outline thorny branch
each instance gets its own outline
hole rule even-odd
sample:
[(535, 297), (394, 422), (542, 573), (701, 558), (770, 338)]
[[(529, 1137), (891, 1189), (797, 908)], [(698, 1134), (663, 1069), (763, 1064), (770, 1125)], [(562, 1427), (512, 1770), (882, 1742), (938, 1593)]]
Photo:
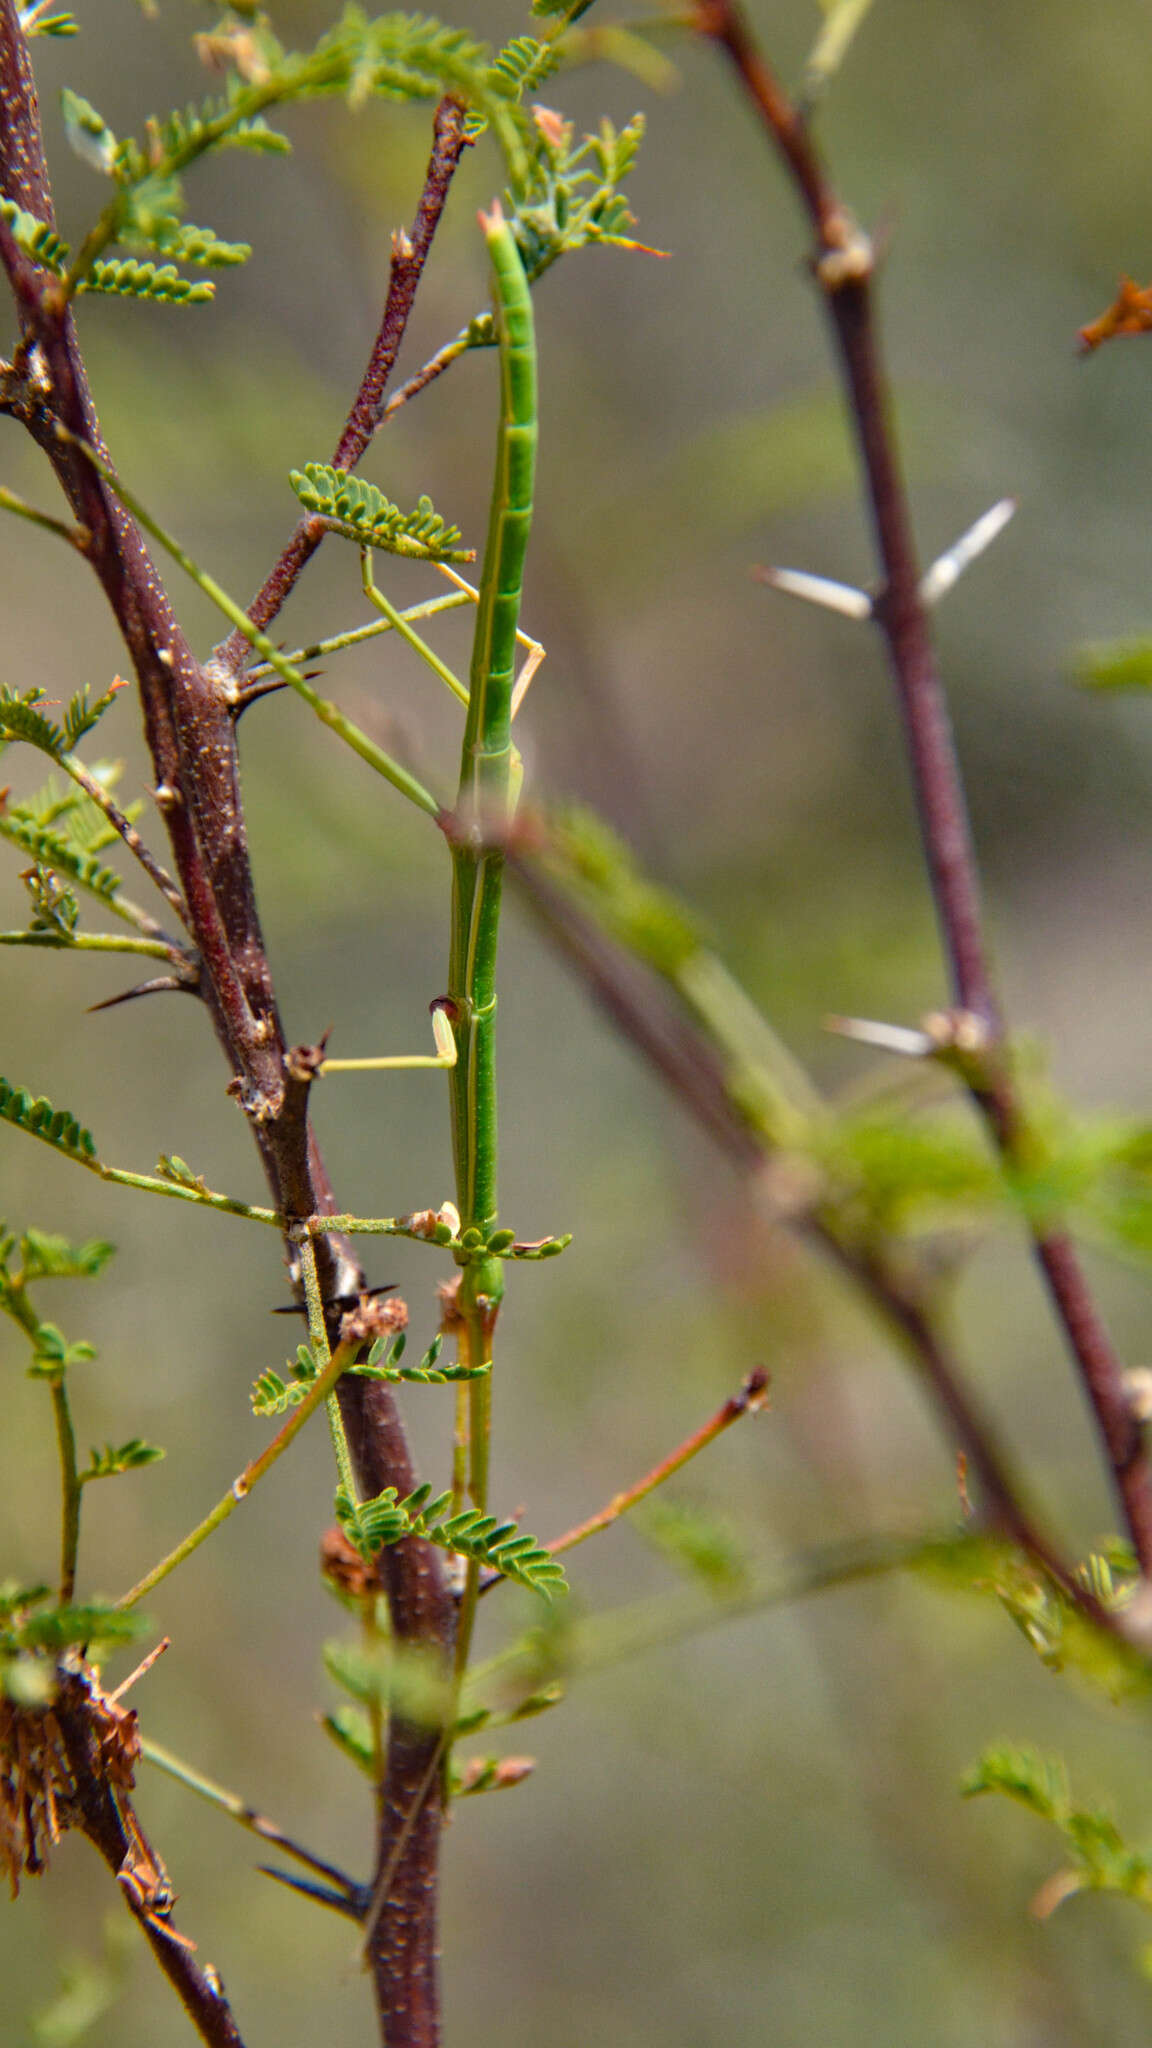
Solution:
[[(968, 1085), (997, 1145), (1008, 1160), (1018, 1158), (1027, 1141), (1024, 1115), (1005, 1055), (1003, 1023), (989, 968), (976, 861), (959, 764), (925, 604), (875, 316), (873, 246), (840, 203), (828, 179), (805, 118), (784, 93), (753, 38), (738, 0), (695, 0), (695, 28), (727, 55), (773, 143), (784, 158), (810, 220), (816, 243), (812, 266), (837, 344), (884, 580), (873, 614), (885, 641), (902, 714), (923, 842), (957, 1006), (984, 1025), (987, 1054), (971, 1072)], [(1062, 1230), (1035, 1230), (1035, 1254), (1083, 1383), (1142, 1573), (1152, 1577), (1152, 1473), (1140, 1428), (1125, 1392), (1122, 1369), (1070, 1239)]]
[[(623, 1035), (633, 1042), (725, 1154), (751, 1181), (760, 1175), (774, 1157), (769, 1142), (755, 1130), (727, 1086), (723, 1061), (703, 1030), (687, 1017), (668, 991), (593, 925), (528, 855), (513, 854), (511, 868), (533, 910)], [(908, 1352), (953, 1440), (961, 1448), (982, 1491), (987, 1526), (1017, 1544), (1082, 1613), (1103, 1627), (1116, 1625), (1037, 1524), (981, 1410), (927, 1303), (920, 1297), (913, 1279), (876, 1249), (866, 1254), (837, 1233), (831, 1218), (814, 1211), (796, 1211), (781, 1220), (852, 1281)]]
[[(308, 1087), (291, 1079), (308, 1065), (285, 1041), (256, 906), (238, 772), (233, 672), (220, 662), (199, 664), (178, 623), (138, 527), (83, 450), (88, 444), (107, 460), (70, 308), (62, 310), (45, 273), (23, 254), (0, 219), (0, 256), (13, 291), (22, 332), (13, 363), (0, 370), (0, 410), (20, 420), (47, 456), (86, 536), (84, 550), (105, 591), (137, 675), (156, 783), (154, 793), (169, 833), (188, 926), (202, 963), (199, 993), (208, 1006), (279, 1211), (289, 1219), (333, 1212), (332, 1191), (307, 1115)], [(377, 1868), (394, 1874), (371, 1963), (390, 2048), (434, 2048), (438, 2037), (436, 1970), (436, 1869), (441, 1812), (437, 1787), (426, 1797), (428, 1757), (439, 1736), (393, 1716), (380, 1809)], [(350, 466), (367, 443), (463, 142), (461, 109), (450, 99), (438, 109), (432, 159), (412, 238), (396, 238), (388, 302), (376, 347), (337, 456)], [(0, 0), (0, 193), (53, 227), (55, 218), (34, 82), (15, 0)], [(394, 1485), (402, 1498), (417, 1484), (398, 1411), (387, 1386), (345, 1376), (337, 1389), (359, 1485), (366, 1498)], [(456, 1611), (435, 1547), (412, 1538), (385, 1551), (381, 1569), (396, 1637), (450, 1651)], [(363, 1285), (353, 1254), (335, 1233), (316, 1239), (322, 1297), (336, 1301)], [(259, 599), (261, 622), (273, 617), (316, 543), (311, 538), (295, 564), (283, 557)], [(170, 1976), (175, 1968), (161, 1943), (157, 1953)]]
[[(332, 459), (334, 468), (350, 471), (357, 466), (385, 416), (384, 394), (402, 343), (420, 279), (457, 168), (465, 147), (465, 110), (457, 99), (446, 95), (435, 112), (432, 149), (422, 194), (410, 235), (402, 229), (394, 235), (386, 301), (370, 359)], [(263, 631), (277, 615), (302, 571), (323, 540), (327, 528), (317, 516), (302, 518), (249, 608), (251, 622)], [(234, 632), (220, 649), (220, 660), (234, 674), (241, 669), (250, 649), (242, 634)]]

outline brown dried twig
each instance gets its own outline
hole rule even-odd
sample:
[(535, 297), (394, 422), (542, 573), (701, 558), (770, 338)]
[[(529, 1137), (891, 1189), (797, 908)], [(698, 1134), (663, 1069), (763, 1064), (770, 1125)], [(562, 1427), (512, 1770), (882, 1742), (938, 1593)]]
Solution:
[[(776, 150), (785, 161), (816, 237), (812, 266), (836, 342), (883, 576), (871, 613), (884, 639), (902, 716), (924, 848), (956, 1005), (984, 1026), (985, 1054), (968, 1066), (967, 1085), (1005, 1159), (1017, 1159), (1028, 1141), (1024, 1113), (1005, 1057), (1004, 1026), (988, 962), (977, 867), (960, 769), (928, 618), (877, 329), (874, 302), (875, 257), (871, 243), (838, 200), (803, 116), (783, 91), (750, 32), (739, 0), (696, 0), (693, 25), (727, 57)], [(1152, 1575), (1152, 1472), (1139, 1425), (1125, 1392), (1122, 1368), (1067, 1233), (1037, 1226), (1033, 1233), (1035, 1253), (1089, 1401), (1135, 1553), (1145, 1576)]]

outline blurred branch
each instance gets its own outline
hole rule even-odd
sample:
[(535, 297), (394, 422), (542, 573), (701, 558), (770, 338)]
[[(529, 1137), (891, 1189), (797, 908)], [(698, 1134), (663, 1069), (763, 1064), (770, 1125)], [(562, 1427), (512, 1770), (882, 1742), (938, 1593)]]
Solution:
[[(1028, 1145), (1024, 1113), (1004, 1055), (1004, 1029), (987, 956), (976, 861), (961, 774), (926, 608), (875, 318), (873, 284), (876, 257), (871, 242), (839, 202), (802, 114), (786, 96), (755, 42), (738, 0), (696, 0), (696, 30), (724, 51), (787, 168), (815, 233), (813, 266), (838, 349), (884, 579), (871, 613), (885, 641), (900, 704), (926, 859), (957, 1006), (985, 1025), (986, 1056), (970, 1064), (965, 1079), (1004, 1158), (1017, 1162)], [(1152, 1473), (1139, 1424), (1125, 1393), (1122, 1368), (1067, 1233), (1034, 1228), (1036, 1256), (1092, 1409), (1132, 1543), (1144, 1575), (1152, 1577)]]
[[(387, 295), (381, 321), (366, 369), (331, 461), (334, 468), (349, 471), (357, 466), (384, 417), (384, 392), (402, 343), (422, 273), (458, 165), (466, 147), (464, 106), (447, 95), (436, 109), (431, 154), (411, 234), (401, 229), (394, 234)], [(277, 615), (309, 560), (321, 544), (327, 529), (317, 516), (303, 517), (249, 608), (251, 622), (263, 631)], [(220, 661), (234, 674), (242, 667), (250, 647), (237, 629), (220, 648)]]
[[(576, 908), (538, 862), (522, 852), (512, 854), (509, 866), (534, 912), (625, 1037), (636, 1045), (676, 1095), (750, 1180), (772, 1161), (775, 1149), (769, 1137), (755, 1129), (746, 1104), (737, 1098), (727, 1083), (728, 1062), (714, 1035), (686, 1016), (671, 992)], [(799, 1209), (780, 1220), (818, 1250), (852, 1281), (903, 1343), (981, 1486), (989, 1525), (1018, 1544), (1081, 1611), (1097, 1624), (1114, 1630), (1115, 1623), (1036, 1524), (1022, 1500), (1020, 1489), (931, 1311), (905, 1269), (876, 1249), (866, 1252), (846, 1240), (829, 1214)]]

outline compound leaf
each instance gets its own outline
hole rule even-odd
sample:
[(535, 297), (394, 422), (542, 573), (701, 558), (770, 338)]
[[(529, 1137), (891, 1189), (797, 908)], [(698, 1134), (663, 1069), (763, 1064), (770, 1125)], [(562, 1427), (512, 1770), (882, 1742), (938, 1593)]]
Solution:
[(96, 1145), (91, 1133), (68, 1111), (55, 1109), (46, 1098), (32, 1096), (30, 1092), (0, 1077), (0, 1117), (69, 1156), (88, 1164), (96, 1158)]
[(433, 562), (466, 562), (473, 559), (472, 551), (462, 549), (459, 529), (447, 525), (436, 513), (430, 499), (422, 495), (414, 511), (406, 514), (389, 501), (376, 486), (327, 464), (308, 463), (303, 470), (289, 473), (292, 486), (304, 509), (328, 521), (335, 530), (362, 544), (379, 550)]

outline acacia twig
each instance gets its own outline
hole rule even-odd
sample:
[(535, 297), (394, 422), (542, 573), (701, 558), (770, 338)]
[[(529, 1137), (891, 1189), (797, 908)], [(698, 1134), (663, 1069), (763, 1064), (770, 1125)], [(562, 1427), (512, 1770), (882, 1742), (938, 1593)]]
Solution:
[[(725, 53), (791, 175), (815, 233), (814, 271), (836, 341), (884, 579), (872, 613), (885, 641), (900, 704), (924, 848), (957, 1006), (981, 1020), (988, 1035), (988, 1055), (968, 1075), (969, 1088), (1006, 1160), (1018, 1159), (1027, 1141), (1025, 1116), (1003, 1055), (1004, 1029), (984, 936), (977, 865), (957, 755), (925, 602), (874, 312), (874, 251), (836, 196), (803, 116), (785, 94), (755, 43), (738, 0), (696, 0), (695, 27)], [(1130, 1537), (1143, 1574), (1152, 1576), (1152, 1474), (1139, 1425), (1125, 1393), (1121, 1365), (1067, 1233), (1036, 1228), (1032, 1233), (1036, 1256), (1090, 1404)]]
[(640, 1479), (614, 1497), (598, 1512), (546, 1545), (550, 1554), (559, 1555), (610, 1526), (708, 1446), (742, 1416), (758, 1412), (766, 1405), (769, 1375), (763, 1367), (756, 1367), (748, 1374), (738, 1393), (724, 1402), (716, 1413)]
[[(48, 456), (73, 512), (90, 536), (85, 552), (108, 598), (138, 679), (156, 786), (202, 971), (200, 984), (270, 1185), (276, 1214), (292, 1220), (329, 1212), (335, 1207), (327, 1174), (306, 1115), (306, 1092), (288, 1086), (287, 1047), (257, 910), (239, 779), (235, 726), (236, 699), (219, 664), (196, 661), (134, 519), (102, 471), (107, 460), (69, 307), (62, 307), (47, 275), (22, 253), (0, 218), (0, 256), (13, 290), (22, 332), (3, 402)], [(440, 1822), (440, 1800), (422, 1798), (418, 1818), (394, 1860), (397, 1815), (408, 1815), (424, 1781), (428, 1734), (397, 1715), (390, 1724), (385, 1783), (380, 1789), (378, 1869), (394, 1868), (380, 1953), (373, 1959), (377, 2001), (391, 2048), (433, 2048), (436, 2041), (436, 1878)], [(16, 0), (0, 0), (0, 192), (50, 227), (56, 225), (34, 87)], [(396, 1405), (388, 1387), (345, 1376), (338, 1397), (363, 1498), (392, 1486), (405, 1498), (418, 1483)], [(395, 1636), (400, 1641), (450, 1647), (456, 1619), (442, 1561), (434, 1546), (415, 1538), (387, 1548), (379, 1566)], [(323, 1299), (337, 1301), (363, 1281), (349, 1247), (327, 1233), (315, 1240)], [(405, 319), (420, 265), (409, 275)], [(442, 203), (430, 202), (429, 237)], [(219, 2033), (220, 2046), (240, 2037)]]
[[(665, 988), (569, 902), (537, 862), (515, 852), (509, 864), (531, 907), (625, 1037), (629, 1038), (735, 1165), (752, 1179), (772, 1160), (772, 1147), (727, 1086), (724, 1061), (714, 1043)], [(908, 1351), (939, 1412), (980, 1485), (986, 1522), (1021, 1547), (1077, 1608), (1097, 1624), (1114, 1629), (1115, 1624), (1034, 1520), (994, 1434), (931, 1312), (902, 1272), (878, 1250), (865, 1254), (838, 1235), (830, 1217), (808, 1210), (784, 1216), (783, 1223), (849, 1278)]]
[[(61, 763), (68, 775), (102, 812), (159, 892), (169, 904), (186, 929), (189, 923), (188, 913), (179, 889), (167, 871), (153, 854), (131, 821), (116, 803), (109, 790), (73, 755), (67, 755)], [(146, 920), (150, 935), (162, 941), (166, 936), (161, 926), (143, 912), (136, 921)]]
[[(465, 108), (452, 96), (442, 98), (435, 115), (431, 156), (411, 233), (400, 230), (394, 235), (386, 302), (369, 361), (332, 459), (332, 466), (343, 471), (356, 468), (384, 416), (384, 393), (401, 346), (420, 279), (459, 161), (467, 144), (464, 131)], [(263, 631), (277, 615), (328, 530), (322, 520), (312, 515), (302, 518), (247, 611), (252, 623)], [(234, 674), (243, 666), (250, 650), (242, 634), (235, 630), (221, 646), (219, 659)]]

